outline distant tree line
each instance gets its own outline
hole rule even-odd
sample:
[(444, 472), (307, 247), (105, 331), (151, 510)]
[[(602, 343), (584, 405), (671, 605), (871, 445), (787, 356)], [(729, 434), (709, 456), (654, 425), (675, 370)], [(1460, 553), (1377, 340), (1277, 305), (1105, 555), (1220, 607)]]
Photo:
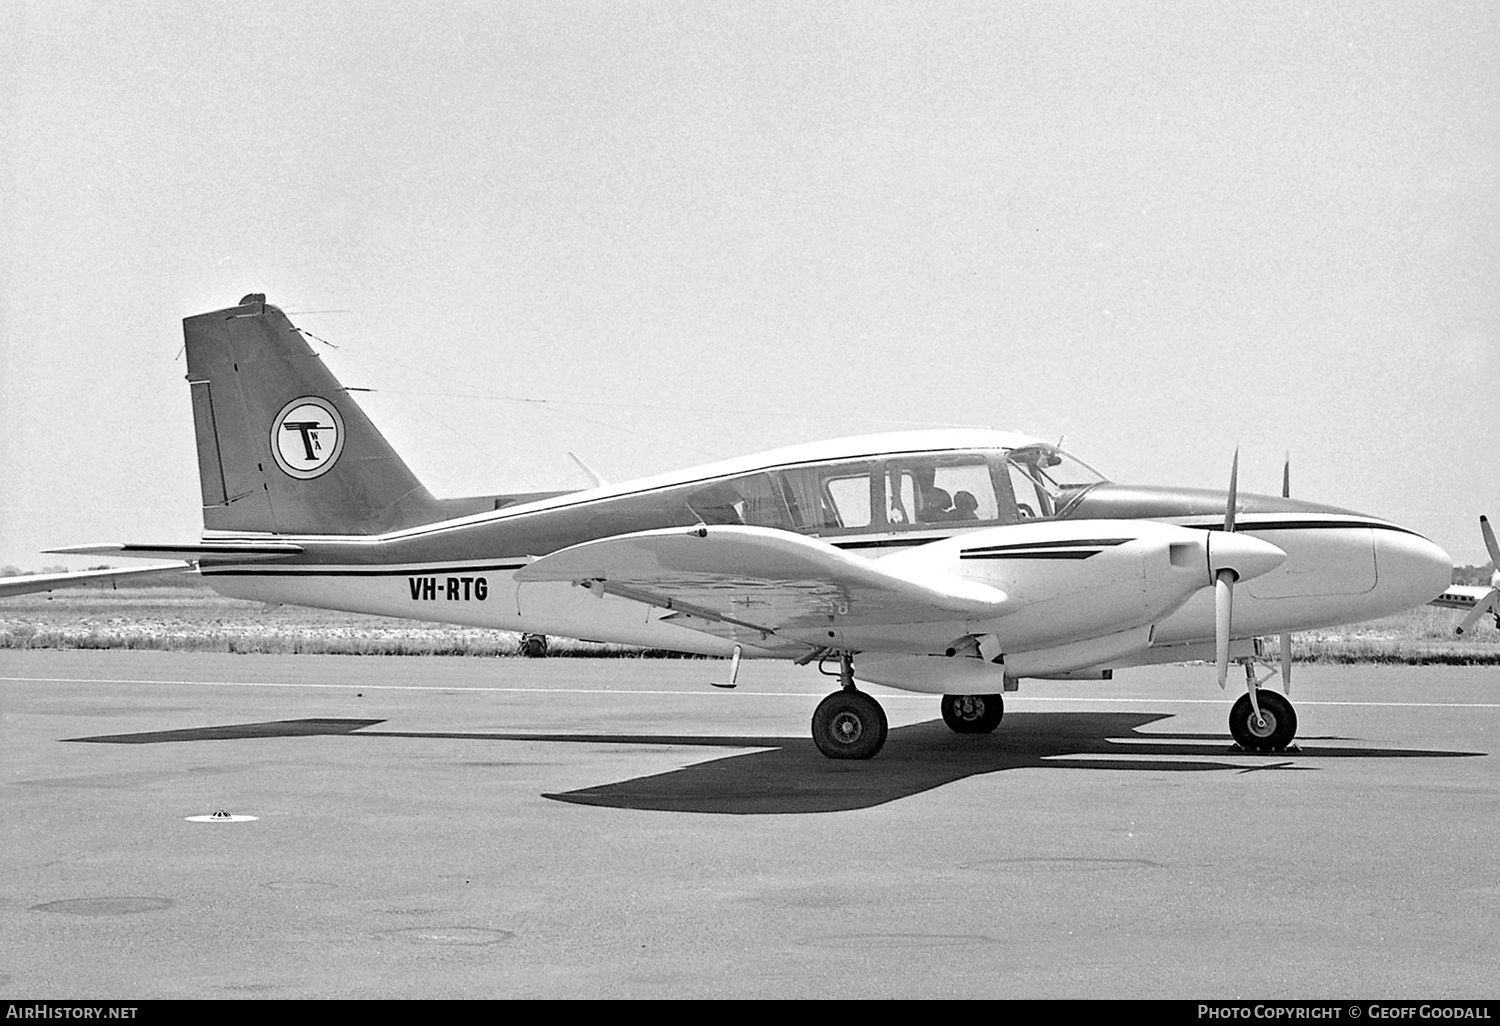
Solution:
[(1481, 566), (1469, 565), (1454, 568), (1452, 582), (1453, 584), (1474, 585), (1488, 585), (1496, 566), (1491, 562)]

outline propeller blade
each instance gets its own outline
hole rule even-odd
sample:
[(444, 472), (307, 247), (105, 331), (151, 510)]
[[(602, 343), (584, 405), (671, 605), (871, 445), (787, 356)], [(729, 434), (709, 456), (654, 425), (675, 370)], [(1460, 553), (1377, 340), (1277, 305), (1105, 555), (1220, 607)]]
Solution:
[(1234, 532), (1235, 518), (1235, 509), (1237, 501), (1237, 479), (1239, 448), (1236, 447), (1233, 458), (1224, 529), (1226, 533)]
[(1217, 679), (1221, 690), (1225, 688), (1227, 677), (1229, 657), (1230, 630), (1232, 618), (1233, 587), (1236, 576), (1233, 570), (1225, 569), (1217, 573), (1215, 579), (1215, 630)]
[(1280, 668), (1284, 691), (1289, 697), (1291, 686), (1291, 670), (1292, 666), (1291, 635), (1283, 632), (1280, 636)]
[(1462, 635), (1487, 612), (1494, 616), (1498, 627), (1500, 627), (1500, 544), (1497, 544), (1495, 533), (1486, 516), (1480, 515), (1480, 526), (1486, 548), (1492, 560), (1491, 590), (1483, 596), (1455, 630), (1455, 635)]
[(1497, 603), (1500, 603), (1500, 588), (1492, 588), (1474, 607), (1455, 630), (1455, 633), (1460, 635), (1464, 633), (1471, 627), (1484, 615), (1492, 609), (1497, 608)]
[(1290, 460), (1288, 451), (1285, 459), (1283, 473), (1282, 498), (1290, 498)]

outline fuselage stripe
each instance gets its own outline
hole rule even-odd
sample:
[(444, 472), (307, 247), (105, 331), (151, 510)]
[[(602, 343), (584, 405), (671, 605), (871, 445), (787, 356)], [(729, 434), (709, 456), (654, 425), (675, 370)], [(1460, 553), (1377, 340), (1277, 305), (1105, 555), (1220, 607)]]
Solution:
[(1011, 552), (963, 552), (959, 555), (961, 560), (1017, 560), (1040, 559), (1086, 559), (1101, 553), (1103, 549), (1090, 549), (1088, 550), (1034, 550)]
[(1001, 544), (965, 549), (963, 553), (1014, 551), (1044, 549), (1054, 549), (1068, 547), (1115, 547), (1135, 539), (1130, 538), (1111, 538), (1109, 539), (1056, 539), (1047, 541)]
[[(1317, 529), (1356, 529), (1363, 528), (1392, 531), (1422, 537), (1418, 532), (1396, 525), (1379, 521), (1333, 520), (1283, 521), (1255, 522), (1241, 517), (1236, 524), (1235, 531), (1240, 532)], [(1182, 524), (1181, 526), (1213, 532), (1223, 532), (1224, 526), (1222, 522), (1209, 524)]]

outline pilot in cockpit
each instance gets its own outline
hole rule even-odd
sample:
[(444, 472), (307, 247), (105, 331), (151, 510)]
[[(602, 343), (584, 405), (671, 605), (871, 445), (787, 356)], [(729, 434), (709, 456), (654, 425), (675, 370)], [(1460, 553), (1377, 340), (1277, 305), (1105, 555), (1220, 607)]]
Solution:
[(939, 522), (951, 519), (952, 499), (948, 492), (942, 488), (932, 487), (923, 491), (923, 501), (919, 516), (920, 522)]

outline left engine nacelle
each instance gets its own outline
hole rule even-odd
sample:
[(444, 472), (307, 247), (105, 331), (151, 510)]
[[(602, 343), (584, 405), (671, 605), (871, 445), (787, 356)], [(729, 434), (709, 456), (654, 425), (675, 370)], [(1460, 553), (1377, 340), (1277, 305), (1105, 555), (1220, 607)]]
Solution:
[(1279, 548), (1246, 535), (1204, 531), (1146, 521), (1044, 521), (973, 532), (885, 558), (899, 563), (945, 571), (1003, 590), (1017, 602), (1013, 611), (985, 626), (1006, 653), (1068, 645), (1156, 623), (1180, 607), (1198, 590), (1212, 586), (1217, 570), (1232, 569), (1243, 580), (1272, 570), (1287, 558)]

